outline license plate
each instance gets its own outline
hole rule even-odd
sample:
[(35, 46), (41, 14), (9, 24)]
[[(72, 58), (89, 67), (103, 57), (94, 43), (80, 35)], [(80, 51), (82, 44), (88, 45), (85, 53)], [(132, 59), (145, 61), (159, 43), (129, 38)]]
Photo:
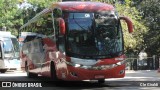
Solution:
[(95, 75), (95, 79), (100, 79), (105, 78), (104, 75)]

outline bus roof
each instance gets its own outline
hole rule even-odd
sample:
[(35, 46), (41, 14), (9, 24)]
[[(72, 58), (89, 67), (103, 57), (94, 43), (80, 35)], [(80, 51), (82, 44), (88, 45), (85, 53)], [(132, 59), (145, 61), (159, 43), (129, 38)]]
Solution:
[(85, 12), (94, 12), (104, 10), (114, 10), (114, 7), (112, 5), (104, 3), (98, 2), (91, 2), (87, 1), (89, 2), (77, 1), (70, 1), (66, 2), (62, 2), (54, 3), (51, 5), (51, 8), (59, 7), (64, 11), (70, 11)]
[(1, 31), (0, 32), (0, 36), (1, 38), (5, 37), (9, 37), (16, 38), (16, 36), (12, 35), (11, 32)]
[(21, 32), (21, 36), (24, 36), (35, 35), (36, 37), (37, 33), (29, 32)]
[(79, 1), (65, 1), (67, 2), (62, 2), (52, 3), (50, 7), (45, 9), (39, 13), (25, 24), (20, 28), (20, 30), (24, 28), (32, 23), (33, 23), (39, 18), (50, 12), (55, 8), (61, 8), (63, 12), (64, 11), (77, 12), (91, 12), (106, 11), (106, 10), (109, 11), (114, 10), (114, 7), (112, 5), (104, 3), (98, 2), (93, 2), (87, 1), (89, 2)]

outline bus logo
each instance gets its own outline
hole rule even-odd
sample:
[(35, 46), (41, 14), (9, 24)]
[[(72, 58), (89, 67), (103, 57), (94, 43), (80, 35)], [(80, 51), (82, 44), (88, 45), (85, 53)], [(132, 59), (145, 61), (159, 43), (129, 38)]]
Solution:
[(11, 82), (2, 82), (2, 87), (11, 87)]

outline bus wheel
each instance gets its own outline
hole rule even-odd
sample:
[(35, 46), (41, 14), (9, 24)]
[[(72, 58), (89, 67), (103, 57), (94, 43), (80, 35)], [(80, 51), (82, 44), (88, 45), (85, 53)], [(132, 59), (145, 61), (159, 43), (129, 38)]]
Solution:
[(38, 74), (33, 73), (29, 72), (29, 68), (27, 64), (27, 61), (25, 64), (25, 70), (27, 74), (27, 77), (32, 78), (39, 76), (38, 75)]
[(58, 81), (58, 79), (56, 73), (54, 62), (51, 62), (50, 67), (51, 80), (54, 81)]
[(1, 73), (4, 73), (8, 70), (6, 69), (2, 69), (4, 70), (0, 70)]
[(98, 83), (102, 84), (105, 83), (105, 79), (100, 79), (99, 78)]

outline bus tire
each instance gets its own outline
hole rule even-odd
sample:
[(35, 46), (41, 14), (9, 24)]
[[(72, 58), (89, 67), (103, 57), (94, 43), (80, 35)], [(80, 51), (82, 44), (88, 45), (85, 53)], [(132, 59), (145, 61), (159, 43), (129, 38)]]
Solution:
[(39, 76), (38, 75), (38, 74), (33, 73), (29, 72), (29, 68), (27, 64), (27, 62), (25, 62), (25, 70), (27, 74), (27, 77), (32, 78)]
[(54, 81), (59, 81), (56, 74), (56, 70), (55, 67), (54, 62), (51, 62), (50, 67), (51, 80)]
[(0, 70), (1, 73), (5, 73), (7, 70), (8, 69), (4, 69)]
[(34, 73), (28, 72), (27, 76), (30, 78), (35, 78), (39, 75)]
[(26, 61), (25, 64), (25, 71), (28, 72), (28, 66)]
[(98, 83), (101, 84), (105, 83), (105, 79), (100, 79), (99, 78)]

